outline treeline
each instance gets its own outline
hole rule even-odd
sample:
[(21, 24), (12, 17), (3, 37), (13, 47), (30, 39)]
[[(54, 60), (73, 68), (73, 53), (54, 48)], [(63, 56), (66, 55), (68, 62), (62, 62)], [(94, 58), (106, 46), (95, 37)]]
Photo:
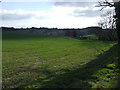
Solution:
[(1, 27), (3, 31), (4, 30), (83, 30), (79, 28), (65, 28), (61, 29), (55, 28), (41, 27), (39, 28), (35, 27), (27, 28), (20, 28), (8, 27)]
[(62, 28), (64, 29), (52, 28), (42, 27), (38, 28), (34, 27), (28, 28), (21, 28), (7, 27), (2, 27), (3, 32), (4, 30), (7, 31), (23, 30), (28, 30), (32, 31), (37, 30), (46, 30), (44, 31), (48, 30), (52, 31), (56, 30), (54, 31), (58, 30), (62, 30), (65, 31), (67, 36), (78, 38), (83, 39), (92, 39), (88, 36), (86, 38), (86, 35), (95, 35), (97, 36), (97, 40), (110, 41), (117, 41), (118, 39), (117, 33), (116, 29), (103, 29), (99, 27), (89, 27), (81, 29), (77, 28), (79, 29), (71, 28)]

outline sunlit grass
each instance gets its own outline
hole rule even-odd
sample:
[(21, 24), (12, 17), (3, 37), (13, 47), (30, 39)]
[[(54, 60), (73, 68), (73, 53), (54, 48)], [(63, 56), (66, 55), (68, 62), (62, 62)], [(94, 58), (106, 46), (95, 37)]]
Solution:
[(80, 36), (80, 38), (85, 37), (92, 40), (98, 40), (98, 36), (96, 35), (82, 35), (84, 36)]

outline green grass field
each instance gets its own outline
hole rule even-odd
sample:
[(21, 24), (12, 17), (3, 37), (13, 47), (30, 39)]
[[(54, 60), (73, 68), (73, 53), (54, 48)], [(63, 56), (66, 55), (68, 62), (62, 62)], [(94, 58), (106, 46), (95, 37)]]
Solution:
[(2, 62), (3, 88), (20, 88), (18, 87), (27, 88), (107, 88), (116, 87), (117, 73), (118, 69), (116, 68), (117, 56), (117, 47), (116, 42), (105, 42), (101, 41), (85, 40), (76, 40), (71, 38), (65, 37), (50, 36), (35, 34), (21, 34), (3, 33), (2, 49)]

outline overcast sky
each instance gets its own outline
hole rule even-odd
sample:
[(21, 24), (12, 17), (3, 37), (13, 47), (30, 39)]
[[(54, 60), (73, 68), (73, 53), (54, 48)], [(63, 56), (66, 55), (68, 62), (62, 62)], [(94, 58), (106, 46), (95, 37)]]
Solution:
[(53, 28), (51, 27), (58, 28), (83, 28), (91, 26), (97, 26), (97, 23), (100, 19), (100, 15), (104, 12), (108, 10), (110, 10), (110, 8), (108, 7), (102, 11), (100, 11), (100, 8), (94, 6), (98, 5), (97, 4), (97, 2), (79, 2), (75, 0), (74, 2), (58, 2), (54, 1), (50, 2), (34, 2), (36, 1), (28, 2), (2, 2), (2, 12), (0, 12), (0, 16), (2, 16), (2, 26), (15, 27), (46, 27)]

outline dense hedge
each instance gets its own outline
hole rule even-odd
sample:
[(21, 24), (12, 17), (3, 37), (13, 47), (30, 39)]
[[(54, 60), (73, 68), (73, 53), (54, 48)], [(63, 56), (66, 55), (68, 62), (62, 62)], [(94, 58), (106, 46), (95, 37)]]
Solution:
[(105, 31), (100, 32), (102, 33), (97, 34), (98, 38), (98, 40), (102, 40), (111, 41), (117, 41), (118, 39), (117, 35), (117, 31), (115, 30), (107, 30)]

